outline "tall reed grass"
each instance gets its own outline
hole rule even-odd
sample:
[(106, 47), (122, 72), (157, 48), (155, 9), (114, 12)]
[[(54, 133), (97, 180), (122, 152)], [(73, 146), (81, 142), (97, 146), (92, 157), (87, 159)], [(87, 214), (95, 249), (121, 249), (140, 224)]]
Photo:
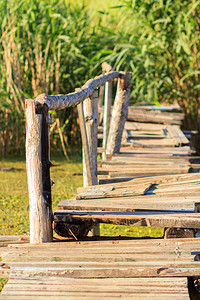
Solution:
[[(25, 131), (24, 127), (24, 98), (33, 98), (43, 92), (51, 94), (68, 93), (79, 87), (89, 78), (100, 73), (101, 62), (106, 61), (113, 65), (113, 69), (130, 71), (133, 73), (131, 99), (132, 103), (143, 102), (178, 102), (188, 117), (186, 126), (192, 129), (200, 127), (198, 120), (200, 115), (200, 96), (199, 92), (200, 66), (200, 18), (200, 0), (187, 1), (173, 0), (148, 0), (144, 1), (134, 0), (119, 0), (102, 2), (87, 0), (83, 1), (51, 0), (47, 2), (43, 0), (2, 0), (0, 8), (0, 140), (1, 154), (23, 152)], [(77, 141), (78, 131), (76, 124), (76, 113), (73, 109), (52, 114), (52, 120), (54, 124), (60, 119), (60, 128), (55, 126), (52, 131), (52, 143), (57, 147), (60, 142), (59, 132), (62, 132), (65, 146), (69, 146), (72, 142)]]
[(124, 69), (133, 73), (132, 80), (132, 91), (131, 95), (134, 102), (172, 102), (177, 101), (183, 109), (187, 117), (186, 128), (200, 129), (200, 124), (198, 120), (200, 117), (200, 17), (200, 0), (185, 1), (175, 0), (150, 0), (142, 1), (122, 0), (120, 5), (110, 9), (114, 10), (118, 20), (116, 27), (109, 32), (109, 39), (113, 41), (113, 47), (111, 52), (106, 56), (106, 60), (113, 63), (115, 69)]
[[(101, 47), (95, 29), (90, 27), (90, 19), (86, 8), (83, 3), (78, 3), (66, 2), (62, 0), (57, 1), (53, 0), (48, 1), (42, 0), (24, 0), (20, 1), (14, 0), (7, 1), (5, 0), (1, 2), (0, 11), (1, 28), (0, 49), (0, 96), (1, 100), (0, 105), (0, 138), (1, 154), (9, 153), (13, 153), (19, 150), (23, 152), (24, 138), (24, 98), (34, 98), (39, 94), (44, 92), (50, 94), (68, 93), (80, 86), (91, 76), (91, 71), (93, 63), (92, 58)], [(61, 127), (64, 133), (71, 131), (74, 116), (74, 112), (68, 111), (64, 111), (52, 116), (53, 120), (59, 117), (61, 120)], [(59, 142), (57, 129), (52, 133), (54, 136), (54, 144)]]

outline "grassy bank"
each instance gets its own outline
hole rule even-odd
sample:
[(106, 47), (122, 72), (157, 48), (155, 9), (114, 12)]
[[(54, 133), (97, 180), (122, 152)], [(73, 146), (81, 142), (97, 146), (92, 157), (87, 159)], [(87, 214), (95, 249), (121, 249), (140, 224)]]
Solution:
[[(187, 116), (185, 123), (187, 129), (199, 129), (200, 98), (199, 75), (200, 57), (199, 59), (200, 43), (200, 2), (196, 0), (189, 1), (171, 0), (166, 2), (157, 0), (142, 1), (122, 0), (104, 1), (52, 0), (47, 2), (43, 0), (24, 0), (20, 1), (12, 0), (3, 0), (0, 9), (0, 38), (0, 150), (2, 155), (18, 153), (23, 153), (24, 139), (24, 98), (34, 98), (41, 93), (55, 94), (70, 93), (83, 84), (90, 78), (100, 74), (102, 61), (106, 61), (117, 70), (132, 71), (132, 80), (131, 99), (132, 103), (141, 102), (178, 102)], [(73, 110), (66, 110), (52, 115), (52, 121), (59, 117), (62, 132), (67, 138), (65, 142), (67, 148), (79, 138), (76, 121)], [(53, 136), (55, 148), (59, 145), (59, 132), (55, 129)]]
[[(18, 158), (8, 158), (0, 161), (0, 169), (5, 169), (0, 171), (0, 235), (14, 235), (29, 234), (29, 209), (26, 176), (26, 170), (25, 159), (17, 157)], [(59, 157), (54, 156), (52, 160), (53, 167), (51, 169), (51, 177), (56, 184), (52, 187), (53, 201), (53, 210), (55, 211), (57, 205), (60, 200), (70, 198), (76, 194), (77, 187), (82, 186), (82, 163), (80, 154), (75, 154), (70, 157), (70, 163), (64, 157), (58, 156)], [(115, 236), (142, 237), (146, 236), (155, 237), (161, 237), (163, 234), (163, 229), (159, 228), (137, 227), (101, 224), (100, 228), (102, 236)], [(0, 279), (0, 292), (7, 280), (5, 279)]]
[[(29, 234), (29, 209), (26, 176), (25, 158), (8, 158), (0, 161), (0, 169), (5, 169), (0, 171), (0, 201), (1, 205), (0, 212), (1, 210), (0, 219), (0, 235), (14, 235)], [(53, 210), (55, 210), (59, 201), (65, 199), (69, 199), (75, 195), (78, 187), (82, 186), (82, 166), (81, 157), (79, 154), (70, 155), (70, 163), (63, 156), (56, 157), (54, 156), (52, 160), (51, 177), (55, 184), (52, 188), (52, 194)], [(101, 234), (107, 236), (119, 236), (117, 235), (137, 237), (148, 236), (155, 237), (162, 236), (163, 230), (158, 228), (118, 226), (102, 224), (101, 227)]]
[[(5, 168), (5, 170), (0, 172), (0, 200), (1, 204), (0, 225), (0, 235), (10, 235), (29, 234), (29, 217), (28, 219), (29, 212), (28, 197), (26, 177), (26, 173), (25, 158), (14, 158), (12, 159), (5, 159), (0, 162), (0, 169)], [(52, 160), (53, 167), (51, 169), (51, 176), (55, 184), (52, 188), (53, 198), (53, 209), (56, 209), (57, 203), (62, 199), (66, 198), (71, 198), (76, 192), (77, 187), (82, 185), (82, 168), (81, 157), (78, 155), (73, 155), (70, 162), (67, 162), (65, 158), (61, 157)]]

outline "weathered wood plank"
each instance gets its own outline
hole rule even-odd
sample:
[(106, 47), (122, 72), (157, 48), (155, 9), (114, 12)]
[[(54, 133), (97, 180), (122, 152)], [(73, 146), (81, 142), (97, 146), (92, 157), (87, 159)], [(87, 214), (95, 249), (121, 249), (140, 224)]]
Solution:
[[(156, 295), (156, 294), (152, 292), (151, 294), (147, 293), (148, 294), (134, 295), (134, 300), (140, 300), (146, 298), (147, 298), (150, 300), (169, 300), (169, 294), (164, 294)], [(102, 295), (99, 295), (99, 296), (96, 294), (91, 296), (87, 293), (81, 295), (81, 299), (94, 300), (98, 299), (102, 299)], [(173, 300), (188, 300), (189, 295), (181, 295), (176, 293), (170, 295), (171, 296)], [(39, 300), (44, 299), (44, 296), (34, 296), (29, 295), (28, 299), (35, 299)], [(2, 296), (1, 299), (7, 300), (11, 299), (13, 300), (13, 296), (11, 295), (12, 296), (5, 295), (7, 296)], [(70, 296), (70, 300), (80, 300), (80, 295), (76, 296)], [(114, 296), (109, 295), (109, 299), (112, 300), (116, 299), (116, 297), (122, 297), (122, 295)], [(123, 298), (124, 296), (126, 300), (131, 300), (133, 299), (133, 295), (127, 296), (125, 297), (123, 294)], [(66, 296), (57, 296), (57, 299), (66, 299)], [(23, 300), (27, 300), (27, 296), (20, 296), (20, 299)], [(55, 298), (54, 294), (53, 296), (47, 296), (51, 299), (55, 299)]]
[(167, 128), (167, 130), (170, 136), (176, 141), (176, 145), (189, 144), (189, 141), (184, 134), (180, 129), (178, 126), (174, 125), (168, 125)]
[(165, 154), (170, 154), (175, 155), (173, 154), (180, 155), (188, 155), (192, 154), (192, 151), (190, 147), (188, 146), (182, 146), (180, 147), (171, 147), (161, 148), (157, 147), (143, 148), (139, 148), (139, 147), (136, 149), (129, 147), (123, 147), (120, 149), (120, 153), (123, 155), (124, 154), (128, 155), (135, 154), (140, 154), (145, 153), (145, 154), (149, 153), (150, 154), (155, 153), (160, 155)]
[(66, 263), (61, 267), (50, 267), (26, 268), (20, 267), (15, 269), (13, 266), (12, 270), (13, 275), (23, 274), (27, 275), (31, 274), (37, 276), (59, 276), (73, 278), (110, 278), (108, 277), (116, 278), (149, 277), (182, 277), (199, 276), (200, 272), (200, 262), (186, 263), (170, 262), (170, 261), (166, 263), (164, 262), (152, 262), (144, 262), (140, 263), (134, 262), (125, 264), (117, 262), (115, 263), (98, 263), (98, 262), (87, 264), (76, 262), (78, 263)]
[(97, 199), (101, 198), (114, 197), (120, 197), (125, 196), (125, 197), (133, 195), (143, 195), (151, 186), (152, 185), (148, 183), (146, 184), (132, 185), (132, 186), (128, 188), (126, 187), (118, 188), (116, 192), (116, 190), (115, 186), (109, 185), (110, 186), (104, 185), (98, 186), (92, 187), (94, 188), (91, 187), (83, 192), (75, 196), (75, 199), (79, 200), (84, 199), (93, 199), (97, 198)]
[(161, 198), (155, 197), (150, 198), (146, 197), (140, 198), (142, 197), (129, 198), (131, 197), (125, 198), (112, 198), (89, 200), (63, 200), (58, 204), (58, 209), (63, 210), (71, 210), (82, 211), (80, 210), (89, 211), (131, 211), (138, 211), (147, 210), (152, 212), (157, 210), (166, 212), (169, 211), (188, 211), (195, 212), (196, 207), (195, 204), (196, 202), (200, 202), (199, 196), (189, 198), (185, 199), (185, 197), (173, 198), (175, 197), (167, 198), (166, 196)]
[[(162, 184), (166, 183), (166, 184), (186, 182), (193, 180), (199, 180), (200, 178), (200, 173), (190, 173), (188, 174), (180, 174), (168, 175), (156, 176), (140, 178), (132, 178), (132, 180), (128, 180), (130, 181), (116, 183), (106, 184), (106, 186), (109, 186), (110, 185), (115, 187), (115, 189), (119, 188), (123, 188), (144, 184)], [(92, 187), (95, 188), (93, 187), (99, 188), (99, 185), (95, 185), (97, 186), (90, 186), (86, 188), (84, 187), (80, 187), (77, 189), (78, 193), (81, 193), (86, 191)]]
[[(40, 277), (42, 276), (24, 276), (22, 275), (17, 278), (12, 275), (8, 283), (4, 288), (2, 295), (5, 296), (11, 295), (20, 297), (24, 295), (47, 296), (60, 296), (64, 295), (71, 298), (73, 295), (82, 297), (82, 295), (87, 296), (85, 295), (96, 297), (105, 297), (106, 295), (110, 298), (124, 296), (127, 300), (127, 297), (135, 297), (148, 294), (148, 300), (150, 295), (155, 297), (159, 296), (168, 295), (168, 297), (180, 296), (185, 297), (179, 299), (187, 299), (188, 294), (187, 285), (187, 278), (158, 278), (148, 278), (148, 282), (144, 277), (140, 279), (136, 278), (115, 278), (83, 279), (79, 279), (50, 276)], [(147, 284), (142, 284), (145, 280)], [(96, 296), (94, 293), (95, 290)]]
[(69, 223), (80, 224), (84, 222), (91, 223), (102, 223), (123, 225), (136, 226), (147, 226), (158, 227), (193, 228), (200, 228), (200, 215), (197, 213), (178, 213), (168, 212), (168, 213), (149, 211), (143, 212), (140, 211), (136, 212), (103, 212), (56, 212), (54, 216), (54, 222), (60, 222)]

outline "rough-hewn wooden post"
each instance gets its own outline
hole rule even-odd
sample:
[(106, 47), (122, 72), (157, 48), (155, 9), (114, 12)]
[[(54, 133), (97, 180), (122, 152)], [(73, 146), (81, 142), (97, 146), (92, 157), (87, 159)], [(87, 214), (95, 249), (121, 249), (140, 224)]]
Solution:
[[(104, 101), (105, 86), (104, 85), (100, 87), (99, 92), (99, 102), (98, 104), (99, 108), (102, 108)], [(105, 74), (109, 72), (113, 71), (111, 66), (107, 63), (106, 62), (102, 63), (102, 73)]]
[(92, 186), (98, 184), (97, 173), (97, 142), (98, 122), (98, 91), (96, 90), (91, 96), (91, 97), (86, 99), (83, 104), (84, 110), (84, 115), (86, 127), (87, 136), (88, 142), (89, 152), (91, 163), (92, 182)]
[[(92, 185), (96, 185), (98, 184), (97, 171), (97, 144), (98, 122), (98, 91), (96, 90), (91, 96), (91, 97), (86, 99), (83, 103), (84, 113), (85, 123), (87, 135), (89, 153), (91, 165)], [(86, 169), (85, 160), (85, 155), (83, 152), (83, 166), (84, 182), (84, 186), (86, 186), (90, 185), (88, 181)], [(99, 224), (98, 224), (94, 226), (93, 231), (93, 235), (98, 236), (100, 235)]]
[(107, 155), (111, 155), (115, 153), (119, 153), (121, 144), (121, 140), (125, 123), (128, 113), (128, 105), (130, 94), (131, 73), (122, 73), (119, 78), (118, 81), (117, 91), (113, 108), (108, 139), (106, 153)]
[(26, 161), (27, 175), (29, 199), (30, 213), (30, 243), (34, 243), (51, 242), (53, 238), (52, 221), (53, 218), (51, 200), (50, 166), (49, 155), (49, 122), (48, 107), (44, 107), (40, 113), (36, 113), (35, 100), (26, 100), (25, 104), (26, 122)]
[(86, 127), (83, 110), (83, 103), (81, 103), (77, 106), (78, 110), (79, 120), (80, 125), (82, 142), (83, 156), (83, 172), (84, 186), (92, 185), (92, 167), (89, 149), (88, 139), (87, 134)]
[[(103, 125), (104, 123), (103, 130), (103, 149), (106, 149), (108, 136), (109, 133), (110, 123), (111, 108), (112, 102), (112, 81), (108, 82), (106, 82), (105, 86), (104, 111), (104, 116), (103, 121), (104, 119)], [(103, 152), (103, 157), (101, 158), (105, 159), (105, 152)]]

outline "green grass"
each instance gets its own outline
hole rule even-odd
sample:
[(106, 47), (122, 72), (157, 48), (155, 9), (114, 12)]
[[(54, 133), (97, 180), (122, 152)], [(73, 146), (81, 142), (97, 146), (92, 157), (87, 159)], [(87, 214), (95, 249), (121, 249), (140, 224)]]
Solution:
[[(29, 211), (28, 196), (26, 176), (26, 170), (25, 159), (5, 159), (0, 162), (0, 168), (7, 167), (14, 168), (9, 171), (0, 171), (0, 213), (0, 235), (12, 235), (29, 234)], [(57, 205), (60, 200), (70, 198), (76, 193), (77, 187), (82, 185), (82, 165), (80, 155), (73, 155), (70, 162), (67, 162), (65, 158), (61, 157), (52, 160), (53, 167), (51, 169), (51, 177), (55, 184), (52, 188), (52, 193), (53, 209), (55, 210)]]
[(101, 224), (100, 227), (101, 234), (104, 236), (119, 236), (134, 237), (138, 238), (145, 237), (149, 237), (158, 238), (163, 236), (164, 232), (164, 228), (150, 227), (132, 226), (114, 225), (105, 224)]
[[(0, 171), (0, 216), (0, 235), (14, 235), (29, 234), (29, 212), (28, 195), (26, 177), (26, 167), (24, 158), (8, 158), (0, 161), (0, 168), (8, 167), (13, 168), (9, 171)], [(63, 156), (56, 157), (55, 154), (52, 160), (51, 159), (53, 165), (51, 169), (51, 178), (55, 183), (52, 188), (52, 197), (53, 209), (55, 212), (58, 202), (64, 199), (69, 199), (75, 195), (78, 187), (82, 186), (83, 179), (82, 176), (82, 163), (80, 154), (75, 154), (70, 157), (70, 163)], [(136, 227), (115, 225), (101, 224), (100, 228), (102, 236), (118, 236), (143, 237), (147, 236), (154, 237), (161, 237), (163, 234), (163, 228)]]

